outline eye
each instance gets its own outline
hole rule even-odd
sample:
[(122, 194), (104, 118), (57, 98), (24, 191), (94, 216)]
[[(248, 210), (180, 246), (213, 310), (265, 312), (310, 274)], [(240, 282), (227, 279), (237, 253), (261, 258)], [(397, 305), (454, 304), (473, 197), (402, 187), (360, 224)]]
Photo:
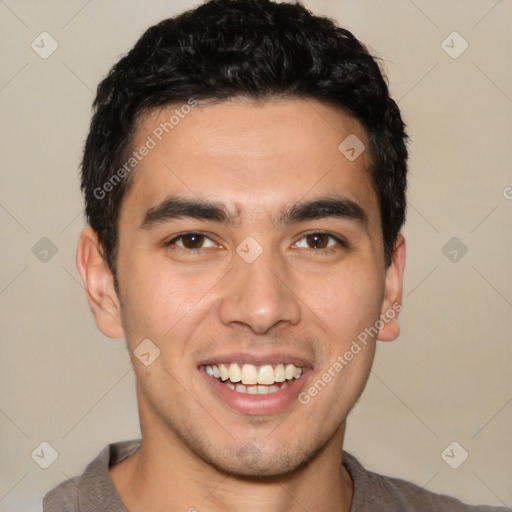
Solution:
[(294, 244), (294, 247), (312, 249), (317, 250), (326, 249), (330, 249), (338, 245), (345, 247), (346, 243), (340, 238), (325, 232), (311, 232), (303, 235), (301, 239)]
[(178, 236), (169, 241), (166, 245), (171, 246), (176, 246), (182, 249), (191, 250), (195, 250), (212, 247), (216, 245), (209, 237), (201, 233), (193, 232), (185, 233)]

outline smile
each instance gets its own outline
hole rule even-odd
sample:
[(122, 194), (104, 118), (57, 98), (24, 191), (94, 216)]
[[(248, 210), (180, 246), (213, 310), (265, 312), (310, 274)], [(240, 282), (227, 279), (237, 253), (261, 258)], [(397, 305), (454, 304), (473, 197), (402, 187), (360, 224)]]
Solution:
[(256, 395), (268, 394), (275, 393), (288, 387), (291, 382), (301, 377), (303, 373), (303, 368), (292, 364), (281, 364), (256, 366), (251, 364), (225, 363), (204, 366), (206, 374), (222, 383), (232, 390), (241, 393)]

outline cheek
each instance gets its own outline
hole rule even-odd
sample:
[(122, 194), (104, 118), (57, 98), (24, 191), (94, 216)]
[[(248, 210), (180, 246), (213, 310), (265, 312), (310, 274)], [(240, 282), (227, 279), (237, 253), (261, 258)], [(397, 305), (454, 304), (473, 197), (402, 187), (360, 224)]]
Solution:
[(219, 283), (221, 276), (214, 272), (205, 273), (172, 267), (164, 258), (160, 259), (149, 255), (133, 256), (125, 259), (123, 268), (128, 270), (119, 276), (121, 287), (121, 294), (126, 328), (133, 339), (143, 337), (163, 341), (174, 333), (181, 330), (190, 324), (190, 319), (201, 315), (209, 301), (209, 297), (214, 295), (215, 285)]
[(376, 321), (379, 316), (384, 287), (384, 282), (370, 266), (357, 266), (353, 265), (333, 271), (305, 278), (301, 287), (301, 295), (307, 305), (338, 339), (349, 341), (366, 327)]

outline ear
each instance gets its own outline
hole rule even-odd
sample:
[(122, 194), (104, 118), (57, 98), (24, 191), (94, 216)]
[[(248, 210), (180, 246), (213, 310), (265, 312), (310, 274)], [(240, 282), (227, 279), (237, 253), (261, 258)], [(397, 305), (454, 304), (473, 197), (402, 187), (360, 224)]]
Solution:
[(397, 338), (400, 332), (400, 328), (397, 319), (402, 307), (403, 275), (405, 264), (405, 240), (402, 234), (398, 233), (393, 252), (390, 264), (386, 271), (385, 297), (382, 304), (381, 315), (381, 321), (383, 325), (379, 332), (377, 339), (384, 341), (392, 341)]
[(79, 239), (76, 256), (76, 263), (86, 291), (89, 305), (95, 319), (96, 325), (103, 334), (111, 338), (125, 338), (121, 323), (120, 307), (118, 297), (113, 284), (113, 276), (102, 256), (100, 243), (97, 234), (91, 227), (87, 226), (81, 232)]

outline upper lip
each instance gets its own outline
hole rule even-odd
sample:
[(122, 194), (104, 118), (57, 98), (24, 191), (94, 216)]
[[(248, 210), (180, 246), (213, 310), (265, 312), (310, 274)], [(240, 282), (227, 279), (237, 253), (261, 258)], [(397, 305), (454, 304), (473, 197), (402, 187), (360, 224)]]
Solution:
[(312, 362), (304, 358), (285, 353), (271, 352), (273, 353), (261, 353), (257, 354), (243, 353), (227, 353), (223, 355), (217, 355), (205, 358), (198, 362), (198, 366), (213, 365), (224, 363), (228, 363), (251, 364), (255, 366), (260, 366), (268, 364), (273, 365), (282, 363), (283, 364), (294, 364), (295, 366), (311, 368), (313, 366)]

